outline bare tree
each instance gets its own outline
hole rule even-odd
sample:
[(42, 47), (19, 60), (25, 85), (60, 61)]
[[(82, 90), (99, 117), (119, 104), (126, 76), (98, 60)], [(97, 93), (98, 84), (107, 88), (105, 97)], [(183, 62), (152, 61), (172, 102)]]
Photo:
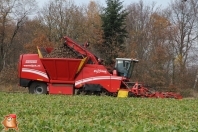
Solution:
[(46, 6), (41, 9), (39, 16), (39, 17), (42, 22), (42, 24), (46, 26), (47, 28), (46, 33), (48, 37), (51, 41), (59, 41), (60, 37), (67, 35), (74, 39), (78, 40), (81, 35), (83, 29), (82, 27), (84, 20), (85, 22), (83, 15), (84, 12), (83, 11), (81, 8), (76, 6), (73, 1), (69, 0), (57, 0), (53, 1), (50, 1)]
[(149, 84), (154, 86), (158, 86), (162, 87), (167, 86), (170, 84), (172, 74), (170, 74), (171, 70), (171, 66), (172, 60), (171, 56), (172, 54), (170, 43), (170, 38), (172, 41), (172, 38), (168, 36), (171, 32), (171, 24), (169, 18), (165, 13), (165, 9), (163, 10), (157, 7), (154, 2), (152, 5), (145, 5), (142, 0), (140, 0), (139, 3), (135, 3), (128, 6), (129, 13), (127, 21), (127, 29), (130, 34), (127, 40), (127, 57), (138, 58), (139, 62), (137, 69), (137, 74), (134, 75), (136, 81), (137, 80), (142, 81)]
[(129, 36), (126, 42), (127, 47), (126, 56), (127, 57), (137, 58), (140, 60), (139, 65), (137, 68), (137, 72), (139, 73), (134, 76), (139, 80), (145, 80), (146, 76), (148, 76), (148, 68), (149, 68), (147, 64), (148, 64), (149, 58), (148, 59), (150, 46), (149, 38), (150, 34), (149, 35), (150, 30), (151, 30), (149, 25), (150, 21), (150, 17), (155, 11), (154, 9), (155, 5), (149, 6), (144, 4), (142, 0), (140, 0), (139, 3), (134, 3), (128, 6), (127, 8), (129, 13), (127, 19), (127, 27), (129, 35), (127, 36)]
[(19, 30), (23, 25), (27, 18), (33, 11), (35, 7), (35, 1), (29, 0), (1, 0), (0, 3), (0, 45), (0, 72), (7, 64), (8, 66), (9, 61), (8, 60), (10, 59), (11, 55), (15, 49), (14, 48), (15, 44), (14, 41), (17, 36)]
[(196, 0), (190, 0), (185, 2), (180, 0), (175, 0), (175, 1), (171, 3), (171, 11), (170, 21), (174, 28), (171, 29), (175, 30), (172, 32), (176, 32), (174, 35), (172, 44), (174, 51), (174, 63), (175, 69), (174, 67), (175, 76), (174, 78), (176, 79), (178, 84), (182, 84), (180, 83), (186, 81), (187, 70), (190, 62), (190, 57), (193, 56), (192, 51), (193, 51), (193, 47), (195, 47), (197, 36), (197, 25), (198, 5), (198, 1)]

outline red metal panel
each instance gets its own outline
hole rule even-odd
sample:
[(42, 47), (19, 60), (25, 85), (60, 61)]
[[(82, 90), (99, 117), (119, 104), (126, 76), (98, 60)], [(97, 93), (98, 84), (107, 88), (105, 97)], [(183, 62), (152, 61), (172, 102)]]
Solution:
[(57, 58), (42, 58), (41, 60), (51, 80), (60, 80), (69, 81), (73, 81), (76, 73), (81, 61), (81, 59), (73, 59)]
[(87, 83), (94, 84), (99, 84), (110, 92), (117, 92), (120, 87), (121, 82), (122, 78), (122, 77), (111, 75), (103, 65), (87, 64), (83, 67), (83, 68), (81, 72), (78, 75), (75, 80), (75, 87), (78, 88), (82, 86), (82, 85)]
[(73, 95), (73, 85), (71, 84), (50, 84), (48, 85), (49, 87), (49, 94), (62, 94)]
[(38, 55), (39, 54), (24, 54), (26, 55), (22, 55), (20, 56), (19, 69), (20, 73), (19, 74), (20, 78), (23, 78), (33, 80), (37, 80), (42, 81), (49, 82), (49, 79), (47, 74), (42, 64)]

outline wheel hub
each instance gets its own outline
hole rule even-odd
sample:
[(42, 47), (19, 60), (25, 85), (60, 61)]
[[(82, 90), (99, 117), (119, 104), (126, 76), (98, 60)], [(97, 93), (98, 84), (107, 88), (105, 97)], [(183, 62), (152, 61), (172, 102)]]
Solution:
[(35, 88), (35, 93), (40, 94), (44, 93), (43, 92), (43, 88), (39, 86)]

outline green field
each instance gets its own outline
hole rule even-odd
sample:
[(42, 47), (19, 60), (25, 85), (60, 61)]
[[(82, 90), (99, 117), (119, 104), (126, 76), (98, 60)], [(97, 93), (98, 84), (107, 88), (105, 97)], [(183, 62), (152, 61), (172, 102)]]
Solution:
[[(20, 132), (46, 132), (50, 131), (57, 132), (114, 132), (161, 132), (183, 132), (187, 131), (192, 132), (198, 132), (198, 99), (185, 99), (181, 100), (169, 99), (158, 99), (136, 98), (121, 98), (111, 97), (89, 96), (44, 95), (32, 95), (25, 93), (0, 93), (0, 118), (2, 122), (5, 115), (13, 113), (17, 114), (17, 120), (19, 123), (18, 127)], [(0, 131), (3, 130), (3, 125), (0, 125)]]

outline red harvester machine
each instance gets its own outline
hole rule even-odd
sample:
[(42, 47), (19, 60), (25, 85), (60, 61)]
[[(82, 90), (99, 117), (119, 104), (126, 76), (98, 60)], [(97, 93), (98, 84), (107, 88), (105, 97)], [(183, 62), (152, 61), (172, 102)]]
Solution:
[(181, 99), (182, 97), (181, 95), (173, 93), (164, 93), (156, 92), (152, 93), (146, 88), (137, 83), (131, 87), (129, 80), (131, 77), (134, 65), (139, 61), (135, 59), (123, 58), (116, 58), (115, 66), (113, 71), (109, 72), (105, 66), (100, 63), (99, 58), (90, 52), (84, 47), (81, 46), (69, 38), (68, 36), (63, 37), (64, 41), (64, 45), (71, 50), (79, 54), (81, 58), (43, 58), (43, 54), (49, 54), (52, 50), (52, 48), (38, 48), (38, 54), (24, 54), (20, 55), (18, 70), (18, 76), (20, 80), (19, 85), (23, 87), (28, 87), (29, 93), (38, 94), (64, 94), (68, 95), (81, 94), (89, 95), (89, 94), (118, 96), (120, 91), (126, 91), (128, 97), (144, 97), (167, 98), (172, 98)]

